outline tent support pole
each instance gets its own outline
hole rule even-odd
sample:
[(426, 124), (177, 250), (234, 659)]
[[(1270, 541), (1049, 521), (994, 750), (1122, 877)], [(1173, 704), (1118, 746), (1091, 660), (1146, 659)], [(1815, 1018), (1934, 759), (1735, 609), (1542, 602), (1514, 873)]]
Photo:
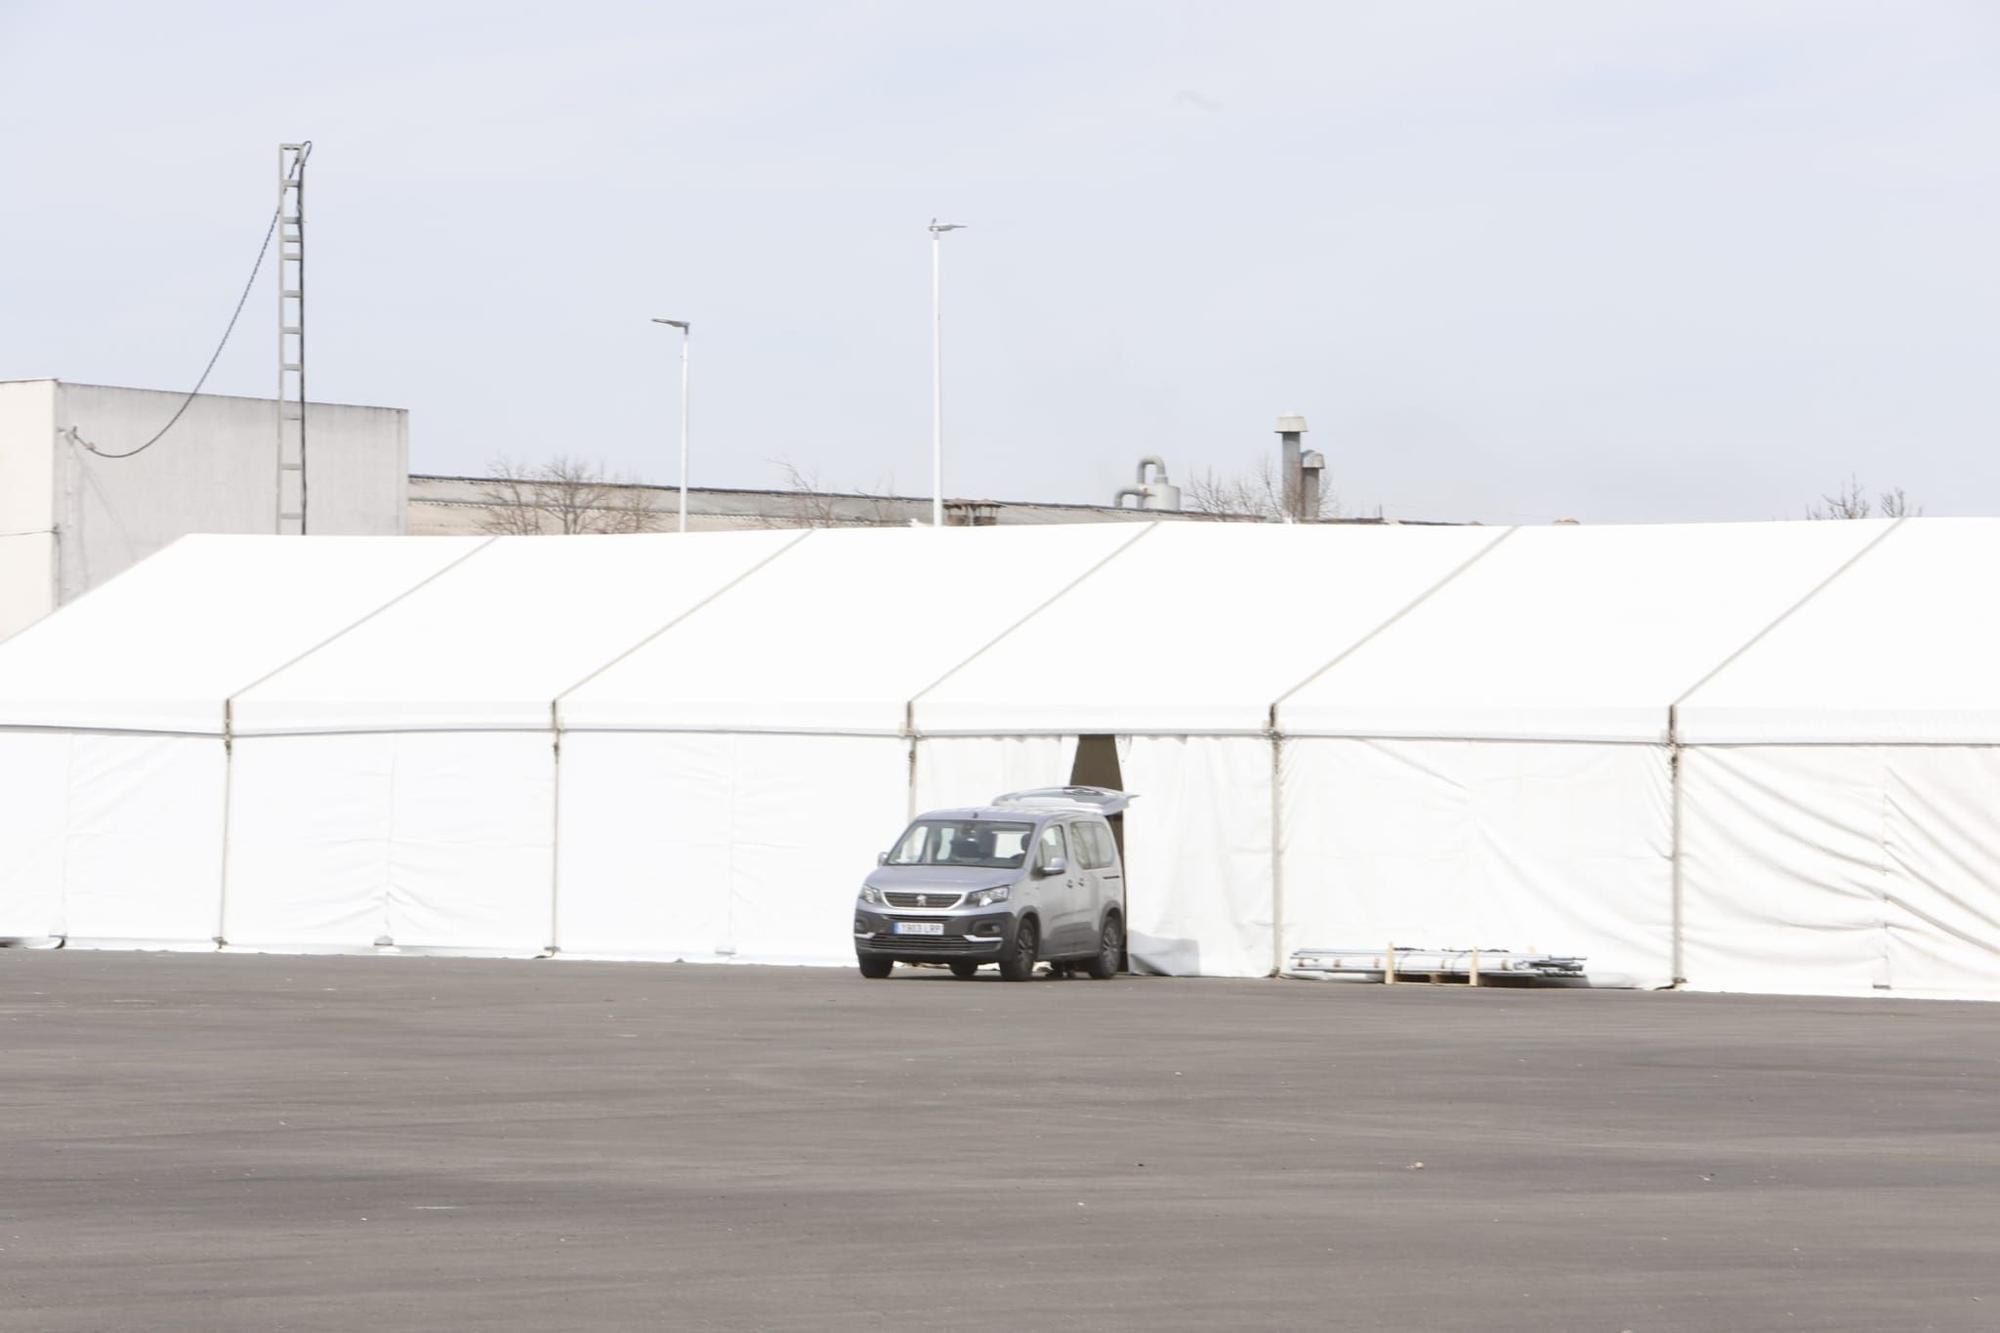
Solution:
[(214, 942), (218, 950), (227, 946), (226, 927), (229, 880), (231, 808), (233, 804), (233, 699), (225, 699), (223, 733), (221, 738), (224, 751), (224, 777), (221, 825), (221, 838), (216, 925)]
[(552, 786), (551, 805), (550, 912), (546, 956), (555, 956), (558, 952), (561, 820), (561, 735), (557, 705), (551, 702)]
[(1678, 737), (1677, 705), (1670, 705), (1668, 711), (1668, 756), (1670, 784), (1671, 982), (1672, 987), (1678, 989), (1686, 985), (1684, 930), (1684, 894), (1682, 828), (1682, 750)]
[(1285, 906), (1283, 872), (1282, 760), (1282, 737), (1276, 729), (1274, 707), (1271, 734), (1271, 772), (1270, 777), (1271, 799), (1270, 820), (1273, 951), (1271, 976), (1282, 976), (1284, 965)]

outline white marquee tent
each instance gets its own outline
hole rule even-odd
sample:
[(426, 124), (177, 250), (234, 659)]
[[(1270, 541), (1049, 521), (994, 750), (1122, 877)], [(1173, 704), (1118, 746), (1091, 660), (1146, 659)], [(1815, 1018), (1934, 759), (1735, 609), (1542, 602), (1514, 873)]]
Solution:
[(311, 650), (477, 548), (478, 539), (403, 540), (339, 537), (292, 541), (253, 537), (187, 537), (0, 645), (0, 936), (211, 945), (217, 937), (227, 780), (227, 704), (232, 695)]
[[(568, 952), (816, 963), (851, 962), (852, 890), (911, 813), (909, 701), (1150, 528), (1133, 525), (1081, 525), (1046, 528), (820, 531), (639, 649), (561, 696), (562, 802), (557, 943)], [(959, 804), (995, 794), (978, 787), (957, 794)]]
[(1451, 583), (1284, 700), (1277, 711), (1285, 752), (1282, 878), (1287, 948), (1402, 944), (1586, 955), (1594, 976), (1662, 986), (1674, 978), (1670, 708), (1683, 693), (1882, 534), (1882, 524), (1850, 523), (1516, 529)]
[(231, 708), (234, 741), (223, 937), (238, 946), (290, 948), (420, 947), (534, 953), (551, 944), (556, 805), (552, 700), (801, 539), (797, 533), (745, 532), (685, 543), (674, 536), (499, 537), (326, 645), (235, 696)]
[(1683, 701), (1677, 716), (1684, 749), (1682, 851), (1687, 979), (1703, 989), (2000, 996), (2000, 622), (1990, 600), (2000, 565), (2000, 521), (1985, 519), (1906, 520), (1817, 597), (1776, 626)]
[(1296, 946), (1524, 948), (1585, 955), (1596, 980), (1733, 989), (2000, 995), (2000, 631), (1979, 610), (2000, 521), (1521, 529), (1187, 524), (516, 539), (189, 538), (0, 646), (0, 937), (298, 950), (398, 948), (780, 962), (844, 963), (852, 885), (912, 811), (1068, 779), (1083, 737), (1116, 759), (1135, 802), (1125, 828), (1134, 963), (1178, 974), (1263, 975)]
[[(1141, 796), (1125, 815), (1126, 857), (1132, 880), (1129, 950), (1136, 965), (1171, 973), (1254, 976), (1273, 970), (1271, 706), (1282, 694), (1483, 553), (1503, 533), (1479, 528), (1454, 529), (1161, 524), (1056, 602), (915, 700), (922, 803), (948, 800), (950, 791), (1026, 784), (1022, 760), (1039, 752), (1040, 781), (1067, 776), (1070, 752), (1080, 734), (1116, 734), (1123, 784)], [(951, 784), (921, 781), (928, 766), (951, 776)]]

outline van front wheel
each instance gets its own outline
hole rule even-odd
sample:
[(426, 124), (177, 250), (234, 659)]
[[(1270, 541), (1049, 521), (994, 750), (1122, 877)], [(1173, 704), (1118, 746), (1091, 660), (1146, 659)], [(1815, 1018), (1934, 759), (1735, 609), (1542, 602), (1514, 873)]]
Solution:
[(1039, 940), (1037, 925), (1033, 918), (1022, 920), (1017, 929), (1015, 945), (1012, 951), (1000, 961), (1000, 972), (1005, 981), (1027, 981), (1032, 974), (1037, 962)]
[(894, 964), (892, 959), (865, 957), (858, 958), (859, 971), (865, 979), (887, 979), (891, 974)]

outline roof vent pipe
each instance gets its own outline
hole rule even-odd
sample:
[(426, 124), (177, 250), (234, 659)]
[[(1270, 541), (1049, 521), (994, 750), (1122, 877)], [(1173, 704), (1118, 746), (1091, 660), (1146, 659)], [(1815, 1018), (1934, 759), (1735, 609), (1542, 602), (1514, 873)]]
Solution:
[(1139, 460), (1136, 475), (1139, 485), (1121, 488), (1114, 494), (1114, 506), (1123, 508), (1126, 496), (1135, 497), (1139, 509), (1178, 511), (1181, 507), (1181, 490), (1170, 483), (1164, 460), (1156, 456), (1145, 456)]

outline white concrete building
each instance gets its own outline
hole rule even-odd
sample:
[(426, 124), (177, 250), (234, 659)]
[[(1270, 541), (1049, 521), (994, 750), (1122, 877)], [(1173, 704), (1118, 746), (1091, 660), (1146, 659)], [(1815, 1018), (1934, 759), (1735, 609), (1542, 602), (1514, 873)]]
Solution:
[[(186, 396), (180, 393), (76, 384), (47, 379), (0, 382), (0, 638), (12, 633), (189, 533), (264, 534), (276, 532), (276, 400), (216, 395), (198, 395), (169, 433), (130, 458), (109, 457), (144, 445), (172, 418)], [(408, 481), (408, 413), (400, 409), (313, 403), (307, 408), (309, 529), (320, 534), (391, 535), (405, 531)]]

